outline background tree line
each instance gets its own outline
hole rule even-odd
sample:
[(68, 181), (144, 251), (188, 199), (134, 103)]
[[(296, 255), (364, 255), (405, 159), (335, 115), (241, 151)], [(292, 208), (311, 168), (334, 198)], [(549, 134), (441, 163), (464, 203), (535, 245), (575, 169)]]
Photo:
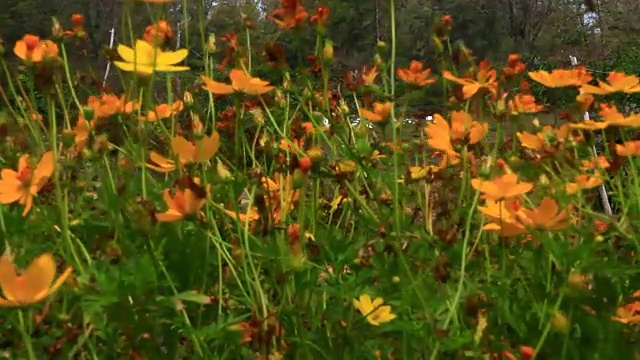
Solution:
[[(640, 13), (640, 3), (636, 0), (396, 0), (396, 9), (398, 64), (402, 66), (412, 59), (422, 60), (431, 66), (437, 66), (430, 35), (435, 21), (443, 14), (451, 14), (454, 18), (453, 39), (460, 39), (481, 59), (504, 62), (509, 53), (520, 52), (530, 68), (549, 68), (569, 65), (569, 55), (575, 56), (582, 62), (595, 69), (615, 69), (640, 74), (640, 40), (636, 35), (640, 27), (634, 15)], [(119, 0), (4, 0), (0, 20), (0, 35), (8, 48), (26, 32), (46, 36), (51, 33), (51, 17), (56, 16), (64, 25), (73, 13), (84, 14), (89, 40), (78, 50), (78, 65), (96, 73), (104, 71), (105, 59), (99, 55), (109, 41), (111, 27), (116, 29), (117, 41), (129, 42), (124, 25), (131, 25), (140, 34), (153, 16), (154, 7), (144, 3)], [(187, 0), (185, 9), (182, 2), (165, 5), (171, 7), (171, 22), (181, 46), (189, 46), (193, 53), (190, 59), (196, 66), (204, 51), (202, 44), (210, 32), (219, 36), (231, 32), (237, 33), (240, 42), (244, 43), (244, 19), (250, 19), (254, 27), (253, 50), (256, 56), (264, 56), (264, 45), (281, 44), (285, 47), (306, 46), (312, 51), (314, 45), (311, 27), (300, 29), (300, 33), (282, 32), (268, 19), (267, 14), (279, 5), (279, 0)], [(328, 28), (335, 47), (336, 65), (340, 70), (353, 70), (371, 61), (377, 41), (389, 41), (390, 28), (389, 1), (382, 0), (301, 0), (311, 16), (317, 6), (324, 5), (331, 9)], [(124, 6), (132, 17), (132, 24), (123, 24), (122, 11)], [(223, 51), (225, 44), (219, 42), (218, 48)]]

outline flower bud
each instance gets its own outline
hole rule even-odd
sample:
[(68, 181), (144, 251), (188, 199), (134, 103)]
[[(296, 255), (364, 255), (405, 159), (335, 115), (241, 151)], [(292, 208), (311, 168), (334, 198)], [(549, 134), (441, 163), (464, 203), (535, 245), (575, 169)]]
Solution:
[(323, 54), (324, 60), (329, 61), (333, 60), (334, 56), (334, 49), (333, 44), (330, 40), (326, 40), (325, 43), (323, 50)]
[(216, 44), (216, 38), (214, 33), (210, 33), (212, 34), (209, 34), (205, 50), (210, 53), (214, 53), (217, 49)]
[(552, 315), (550, 322), (551, 320), (551, 329), (557, 332), (562, 333), (566, 333), (569, 331), (570, 327), (570, 323), (568, 319), (562, 312), (558, 311)]

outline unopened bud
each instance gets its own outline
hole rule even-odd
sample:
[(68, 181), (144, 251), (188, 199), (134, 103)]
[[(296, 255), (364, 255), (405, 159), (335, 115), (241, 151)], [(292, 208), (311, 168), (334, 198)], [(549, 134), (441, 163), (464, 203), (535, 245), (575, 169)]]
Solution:
[(82, 110), (82, 116), (85, 120), (90, 122), (91, 121), (93, 120), (95, 115), (94, 110), (93, 108), (89, 107), (84, 107)]
[(553, 314), (550, 321), (551, 321), (551, 329), (552, 329), (557, 332), (562, 333), (566, 333), (569, 331), (570, 327), (570, 323), (568, 319), (563, 313), (558, 311)]
[(186, 91), (185, 91), (183, 95), (183, 101), (185, 105), (185, 106), (190, 107), (194, 102), (193, 96), (190, 92)]
[(325, 43), (323, 50), (323, 56), (326, 61), (329, 61), (333, 59), (334, 57), (334, 49), (333, 44), (330, 40), (326, 40)]
[(210, 33), (212, 34), (209, 34), (206, 46), (206, 51), (210, 53), (212, 53), (216, 51), (217, 50), (216, 43), (216, 38), (214, 33)]

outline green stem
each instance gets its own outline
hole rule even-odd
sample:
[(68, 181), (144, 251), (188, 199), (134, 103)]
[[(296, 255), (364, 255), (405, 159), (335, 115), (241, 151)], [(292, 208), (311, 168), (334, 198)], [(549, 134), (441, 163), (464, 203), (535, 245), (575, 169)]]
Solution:
[(26, 328), (24, 317), (24, 310), (20, 310), (18, 311), (19, 321), (19, 325), (23, 340), (27, 351), (28, 357), (29, 360), (35, 360), (36, 358), (31, 341), (30, 335), (29, 334)]

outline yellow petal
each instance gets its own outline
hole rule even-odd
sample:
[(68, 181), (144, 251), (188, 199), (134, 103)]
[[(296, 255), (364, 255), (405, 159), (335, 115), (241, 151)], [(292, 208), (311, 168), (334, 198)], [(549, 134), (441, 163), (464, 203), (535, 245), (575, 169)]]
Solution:
[(147, 75), (153, 73), (153, 69), (151, 66), (132, 63), (116, 61), (112, 62), (119, 68), (124, 71), (129, 72), (136, 72), (141, 74), (145, 74)]
[(186, 66), (163, 65), (162, 65), (158, 65), (157, 67), (156, 65), (156, 71), (161, 72), (177, 72), (186, 71), (190, 70), (190, 68)]
[(124, 45), (120, 44), (117, 47), (117, 51), (124, 61), (127, 62), (131, 63), (135, 62), (135, 53), (134, 49)]
[(379, 297), (375, 299), (372, 304), (372, 310), (379, 308), (384, 302), (383, 298)]
[(188, 53), (188, 49), (181, 49), (171, 52), (163, 52), (158, 55), (157, 60), (158, 65), (174, 65), (183, 61), (187, 57)]

